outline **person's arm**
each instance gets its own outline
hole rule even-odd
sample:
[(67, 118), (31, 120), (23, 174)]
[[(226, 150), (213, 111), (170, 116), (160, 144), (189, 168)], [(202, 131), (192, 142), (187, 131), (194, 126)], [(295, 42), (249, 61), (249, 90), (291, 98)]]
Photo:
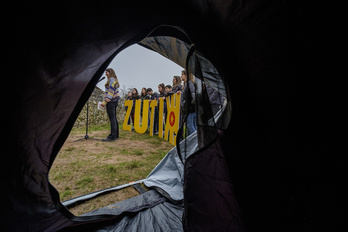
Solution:
[(116, 89), (114, 87), (115, 78), (110, 78), (109, 83), (110, 83), (109, 86), (105, 99), (106, 102), (110, 102), (112, 99), (115, 93)]
[(188, 82), (192, 98), (191, 103), (194, 104), (195, 104), (195, 84), (191, 81)]
[(105, 104), (106, 106), (106, 103), (110, 101), (107, 101), (107, 97), (109, 89), (108, 87), (105, 87), (104, 97), (104, 101), (103, 101)]
[(115, 97), (119, 97), (120, 93), (119, 88), (116, 88), (114, 95)]

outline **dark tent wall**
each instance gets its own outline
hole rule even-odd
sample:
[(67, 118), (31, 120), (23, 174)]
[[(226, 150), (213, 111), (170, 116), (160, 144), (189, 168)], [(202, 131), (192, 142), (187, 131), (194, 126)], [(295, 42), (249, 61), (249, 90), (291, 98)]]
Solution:
[[(242, 211), (246, 228), (251, 231), (338, 231), (346, 224), (347, 206), (345, 185), (347, 174), (347, 116), (344, 79), (348, 76), (345, 68), (346, 42), (344, 8), (338, 0), (325, 4), (308, 1), (250, 1), (141, 1), (136, 4), (129, 1), (99, 1), (95, 2), (75, 1), (42, 4), (35, 2), (7, 3), (1, 7), (1, 42), (2, 48), (1, 77), (3, 88), (12, 92), (2, 95), (4, 113), (1, 125), (1, 215), (0, 223), (2, 231), (54, 231), (74, 225), (85, 224), (83, 220), (74, 219), (59, 203), (57, 193), (49, 184), (47, 177), (50, 166), (69, 133), (74, 121), (91, 93), (96, 82), (113, 57), (125, 47), (142, 39), (158, 25), (167, 24), (181, 27), (187, 32), (199, 51), (214, 64), (229, 87), (233, 107), (231, 123), (220, 139), (228, 170), (234, 189), (234, 193)], [(199, 223), (205, 223), (193, 215), (187, 222), (187, 228), (194, 228)], [(199, 182), (199, 177), (188, 171), (186, 185)], [(194, 167), (200, 168), (200, 160), (195, 156), (187, 162)], [(220, 218), (210, 211), (213, 225), (219, 226)], [(201, 198), (194, 210), (211, 202)], [(170, 31), (164, 31), (164, 35), (175, 35)], [(194, 195), (186, 194), (188, 201)], [(98, 221), (100, 217), (89, 218)]]
[[(232, 55), (239, 67), (235, 69), (230, 83), (233, 107), (232, 124), (226, 135), (225, 149), (232, 155), (226, 156), (229, 161), (229, 168), (238, 199), (248, 228), (253, 231), (338, 231), (344, 228), (348, 228), (345, 220), (347, 213), (339, 214), (347, 209), (346, 191), (342, 184), (347, 177), (346, 167), (347, 163), (347, 110), (343, 108), (345, 95), (343, 76), (348, 72), (343, 70), (346, 51), (345, 41), (348, 37), (341, 31), (344, 13), (340, 12), (338, 1), (323, 5), (319, 3), (285, 1), (280, 4), (264, 4), (249, 8), (248, 16), (231, 31)], [(218, 63), (224, 67), (228, 67), (227, 60)]]

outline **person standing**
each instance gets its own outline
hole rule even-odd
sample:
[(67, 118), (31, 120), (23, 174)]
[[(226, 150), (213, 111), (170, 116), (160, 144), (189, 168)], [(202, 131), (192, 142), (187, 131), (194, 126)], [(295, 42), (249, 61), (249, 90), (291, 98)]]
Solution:
[(164, 96), (162, 98), (166, 103), (166, 97), (169, 97), (175, 93), (172, 91), (172, 86), (170, 85), (166, 85), (165, 88)]
[[(128, 92), (127, 96), (126, 101), (128, 100), (132, 100), (132, 91), (128, 91)], [(129, 117), (128, 120), (127, 124), (130, 125), (131, 123), (131, 117)], [(125, 106), (125, 110), (127, 113), (128, 107), (128, 106)]]
[[(191, 73), (190, 76), (190, 80), (188, 80), (187, 74), (186, 70), (183, 70), (182, 73), (181, 78), (184, 83), (183, 90), (181, 98), (181, 107), (184, 107), (187, 103), (190, 106), (187, 113), (188, 114), (187, 119), (186, 125), (188, 134), (188, 136), (195, 132), (197, 129), (196, 121), (195, 102), (195, 82), (194, 77)], [(186, 102), (185, 103), (186, 99), (189, 93), (191, 96), (191, 100), (190, 104)]]
[[(150, 100), (150, 102), (153, 100), (157, 100), (158, 98), (158, 94), (157, 92), (153, 92), (152, 88), (148, 88), (147, 91), (147, 96), (144, 98)], [(150, 130), (150, 126), (151, 114), (151, 107), (149, 107), (149, 111), (148, 124), (149, 131)], [(156, 122), (155, 118), (156, 118), (154, 115), (154, 130), (153, 132), (155, 133)], [(156, 110), (155, 111), (156, 113)], [(158, 125), (158, 122), (157, 123)]]
[(146, 89), (144, 86), (141, 91), (140, 99), (141, 97), (142, 101), (146, 96), (147, 94), (146, 93)]
[(146, 89), (144, 86), (141, 91), (140, 100), (141, 98), (141, 111), (140, 109), (141, 115), (141, 120), (143, 116), (143, 101), (146, 97), (147, 93), (146, 95)]
[[(155, 110), (154, 133), (157, 134), (158, 134), (159, 124), (159, 117), (162, 117), (162, 119), (165, 114), (166, 116), (167, 111), (167, 107), (165, 102), (164, 105), (164, 113), (163, 115), (159, 115), (159, 102), (160, 98), (166, 97), (165, 96), (165, 87), (164, 83), (162, 83), (158, 85), (158, 90), (159, 94), (157, 96), (157, 107), (156, 105)], [(164, 127), (164, 119), (163, 121), (163, 129)]]
[(119, 128), (117, 119), (116, 114), (116, 107), (117, 109), (119, 98), (120, 100), (119, 93), (119, 89), (120, 85), (117, 77), (114, 70), (112, 68), (108, 68), (107, 70), (106, 68), (105, 75), (106, 75), (108, 80), (107, 81), (105, 85), (105, 101), (107, 102), (106, 107), (106, 108), (110, 123), (110, 133), (107, 138), (103, 139), (101, 140), (105, 142), (110, 142), (114, 141), (119, 138)]
[(183, 87), (181, 83), (182, 81), (180, 76), (174, 76), (172, 82), (173, 82), (173, 86), (172, 91), (175, 93), (179, 91), (181, 92)]
[(164, 96), (162, 97), (164, 104), (164, 118), (163, 122), (164, 124), (163, 128), (165, 128), (165, 125), (167, 117), (168, 112), (167, 111), (167, 105), (166, 98), (169, 97), (175, 93), (172, 90), (172, 89), (171, 85), (166, 85), (165, 88)]
[(140, 99), (140, 97), (138, 93), (138, 90), (135, 88), (133, 88), (132, 91), (131, 99), (133, 102), (131, 113), (131, 115), (130, 115), (132, 120), (133, 126), (134, 128), (134, 122), (135, 110), (136, 100)]

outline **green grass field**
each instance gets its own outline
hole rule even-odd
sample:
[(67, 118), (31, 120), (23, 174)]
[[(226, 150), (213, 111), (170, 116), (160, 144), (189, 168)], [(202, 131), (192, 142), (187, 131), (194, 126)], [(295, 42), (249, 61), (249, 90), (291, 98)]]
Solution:
[[(134, 131), (123, 131), (120, 124), (120, 139), (115, 142), (104, 142), (96, 140), (83, 140), (75, 142), (74, 141), (85, 136), (85, 129), (80, 130), (76, 129), (72, 131), (56, 158), (49, 174), (50, 181), (60, 194), (61, 201), (63, 201), (92, 192), (107, 188), (124, 184), (146, 178), (147, 176), (173, 146), (168, 142), (156, 136), (151, 136), (147, 133), (139, 134)], [(93, 199), (69, 209), (73, 214), (80, 215), (98, 208), (112, 204), (129, 198), (139, 194), (131, 187), (128, 188)], [(89, 128), (89, 137), (101, 139), (106, 137), (109, 133), (109, 125)]]

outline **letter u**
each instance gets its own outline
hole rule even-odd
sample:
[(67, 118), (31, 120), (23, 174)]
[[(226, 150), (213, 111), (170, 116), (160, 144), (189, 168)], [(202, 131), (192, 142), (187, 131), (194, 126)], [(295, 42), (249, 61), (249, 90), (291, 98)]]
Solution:
[(148, 118), (149, 104), (149, 100), (143, 100), (143, 108), (142, 121), (142, 125), (140, 125), (140, 120), (141, 116), (140, 112), (141, 108), (141, 100), (139, 99), (140, 100), (136, 100), (135, 108), (134, 123), (134, 128), (137, 133), (145, 133), (147, 129), (148, 125)]

